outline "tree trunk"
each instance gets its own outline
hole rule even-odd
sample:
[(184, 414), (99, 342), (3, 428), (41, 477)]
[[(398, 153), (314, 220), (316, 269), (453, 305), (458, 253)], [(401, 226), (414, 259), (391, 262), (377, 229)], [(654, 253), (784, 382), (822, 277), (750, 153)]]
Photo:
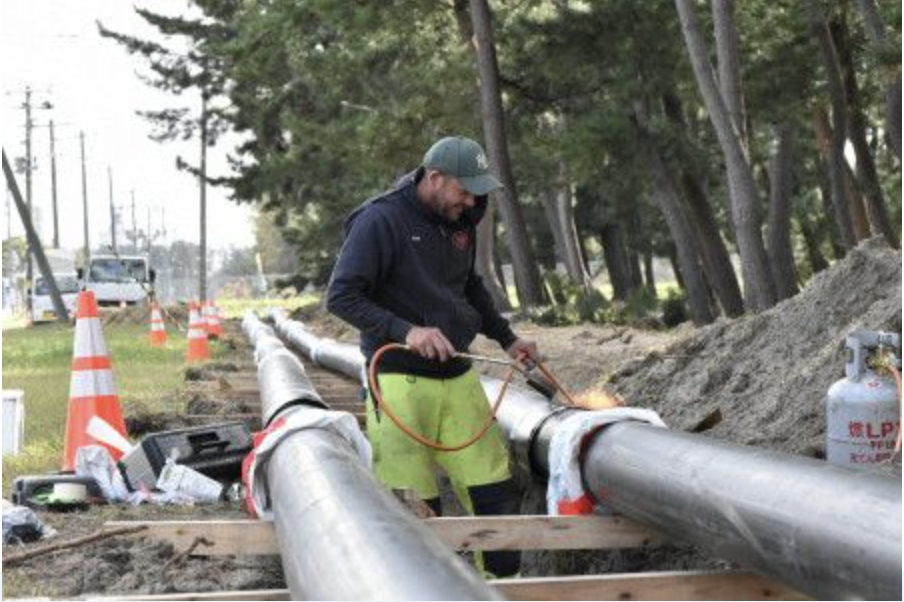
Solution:
[[(492, 266), (496, 277), (501, 286), (501, 290), (504, 292), (506, 300), (510, 308), (510, 301), (508, 293), (508, 283), (503, 264), (501, 253), (498, 245), (494, 244), (492, 254)], [(498, 236), (498, 228), (495, 235)]]
[(712, 9), (717, 59), (718, 81), (720, 92), (725, 102), (731, 121), (735, 127), (737, 136), (743, 148), (748, 149), (746, 114), (740, 75), (740, 60), (739, 39), (737, 29), (734, 24), (734, 0), (712, 0)]
[(539, 193), (540, 201), (553, 238), (556, 259), (561, 262), (568, 273), (568, 264), (566, 246), (564, 238), (564, 231), (559, 222), (560, 218), (557, 205), (557, 195), (555, 192), (548, 191)]
[(832, 110), (831, 138), (828, 155), (829, 159), (829, 175), (834, 212), (842, 245), (849, 251), (856, 243), (854, 230), (849, 211), (849, 202), (845, 189), (844, 150), (846, 139), (845, 99), (837, 53), (827, 25), (821, 15), (813, 23), (814, 32), (818, 41), (826, 73)]
[[(856, 179), (847, 162), (844, 158), (839, 167), (843, 173), (839, 177), (842, 181), (843, 198), (847, 208), (847, 213), (853, 233), (854, 240), (858, 242), (871, 236), (869, 222), (862, 198), (857, 187)], [(833, 161), (834, 145), (833, 131), (828, 122), (828, 118), (824, 110), (818, 108), (814, 113), (814, 129), (816, 136), (817, 144), (824, 166), (825, 179), (829, 182), (823, 192), (830, 203), (827, 207), (827, 215), (836, 216), (836, 207), (833, 195), (833, 170), (837, 168)], [(832, 232), (839, 232), (837, 226)], [(840, 241), (840, 235), (833, 238)]]
[[(901, 117), (902, 95), (902, 81), (899, 69), (895, 78), (887, 84), (885, 99), (886, 129), (891, 146), (899, 161), (902, 157), (902, 128)], [(866, 33), (871, 43), (877, 50), (885, 47), (888, 42), (885, 25), (882, 20), (875, 0), (857, 0)]]
[[(775, 304), (775, 294), (761, 231), (761, 216), (760, 201), (749, 160), (733, 123), (725, 102), (716, 85), (703, 36), (693, 5), (693, 0), (675, 0), (686, 44), (695, 76), (725, 159), (730, 196), (732, 221), (739, 250), (744, 284), (746, 306), (753, 311), (761, 311)], [(735, 29), (730, 18), (723, 26)]]
[(499, 73), (490, 12), (487, 0), (470, 0), (471, 21), (474, 33), (473, 44), (477, 60), (480, 84), (481, 112), (487, 148), (490, 160), (504, 187), (497, 195), (502, 216), (505, 223), (518, 296), (522, 307), (529, 307), (543, 304), (546, 296), (541, 281), (538, 267), (534, 259), (524, 219), (519, 205), (516, 187), (509, 159), (505, 121), (499, 84)]
[(647, 120), (642, 103), (635, 103), (636, 133), (641, 156), (653, 178), (653, 195), (663, 215), (676, 246), (677, 262), (685, 283), (690, 314), (694, 322), (699, 325), (710, 323), (715, 319), (709, 302), (709, 291), (698, 262), (694, 231), (683, 210), (681, 201), (671, 174), (645, 129)]
[(791, 223), (793, 182), (793, 127), (786, 123), (775, 128), (776, 148), (770, 160), (769, 170), (770, 182), (770, 202), (768, 216), (767, 250), (770, 260), (778, 301), (789, 298), (798, 292), (796, 269), (794, 261), (790, 227)]
[(868, 144), (866, 134), (867, 122), (862, 105), (851, 48), (843, 24), (837, 24), (833, 29), (833, 40), (836, 46), (842, 70), (846, 104), (848, 135), (855, 152), (857, 171), (857, 180), (864, 195), (866, 208), (872, 233), (881, 234), (892, 247), (899, 248), (898, 237), (888, 213), (873, 154)]
[(511, 304), (501, 282), (494, 269), (495, 227), (495, 212), (491, 203), (478, 227), (477, 245), (475, 263), (475, 270), (480, 276), (498, 311), (507, 311), (511, 309)]
[(573, 197), (566, 168), (561, 162), (559, 168), (558, 188), (554, 204), (556, 217), (555, 221), (550, 221), (551, 227), (554, 223), (559, 229), (562, 242), (562, 259), (570, 279), (576, 284), (583, 287), (589, 285), (590, 281), (589, 274), (582, 255), (577, 228), (574, 220)]
[(844, 160), (844, 168), (845, 174), (844, 179), (846, 195), (849, 202), (849, 207), (855, 238), (857, 242), (867, 239), (871, 236), (871, 230), (870, 221), (866, 209), (866, 205), (863, 196), (860, 191), (857, 178), (846, 159)]
[(651, 251), (643, 254), (643, 264), (645, 284), (644, 284), (649, 295), (650, 295), (655, 299), (657, 296), (656, 284), (654, 270), (654, 257)]
[[(689, 218), (698, 234), (698, 244), (707, 278), (725, 315), (735, 317), (742, 315), (744, 308), (741, 290), (726, 246), (722, 238), (720, 229), (702, 183), (687, 165), (681, 165), (681, 185), (687, 205)], [(687, 131), (686, 121), (680, 99), (672, 92), (663, 95), (663, 108), (666, 115), (672, 123), (683, 130)]]
[[(511, 303), (508, 297), (504, 280), (496, 249), (496, 226), (495, 205), (491, 202), (478, 228), (477, 252), (475, 264), (475, 268), (499, 311), (507, 311), (511, 309)], [(454, 0), (453, 11), (456, 21), (461, 42), (467, 47), (472, 46), (473, 30), (467, 7), (467, 0)], [(475, 102), (475, 111), (480, 107), (479, 103)]]
[(815, 274), (827, 268), (829, 264), (820, 247), (820, 236), (816, 226), (810, 221), (810, 217), (805, 210), (798, 213), (798, 222), (800, 226), (801, 234), (804, 241), (808, 259), (811, 269), (811, 274)]
[(669, 249), (668, 257), (677, 285), (681, 290), (686, 291), (685, 281), (678, 262), (677, 251), (673, 244)]
[(626, 248), (629, 260), (629, 264), (631, 280), (631, 285), (632, 291), (638, 290), (643, 287), (643, 277), (640, 254), (637, 251), (632, 245), (628, 244)]
[(834, 209), (831, 199), (830, 185), (827, 170), (823, 170), (819, 175), (819, 180), (820, 200), (823, 210), (822, 215), (825, 225), (825, 229), (832, 253), (832, 257), (836, 260), (840, 260), (845, 256), (846, 252), (840, 241), (840, 237), (837, 227), (837, 220), (833, 219)]
[(613, 290), (614, 299), (624, 301), (628, 299), (633, 289), (633, 283), (625, 239), (624, 228), (622, 224), (615, 222), (608, 222), (600, 229), (600, 237), (603, 248), (603, 254), (606, 267)]

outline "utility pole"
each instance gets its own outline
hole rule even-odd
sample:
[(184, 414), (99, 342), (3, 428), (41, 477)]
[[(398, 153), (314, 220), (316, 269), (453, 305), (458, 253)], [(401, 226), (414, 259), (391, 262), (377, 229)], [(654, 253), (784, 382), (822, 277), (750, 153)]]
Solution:
[(111, 242), (111, 247), (115, 254), (118, 252), (116, 235), (116, 214), (114, 200), (112, 174), (112, 168), (108, 165), (108, 180), (109, 202), (110, 220)]
[(131, 190), (131, 215), (132, 227), (131, 234), (132, 252), (137, 254), (138, 248), (138, 236), (136, 216), (136, 207), (134, 190)]
[[(33, 124), (31, 114), (31, 97), (32, 91), (30, 87), (26, 87), (25, 92), (25, 102), (24, 106), (26, 114), (26, 163), (25, 167), (26, 185), (26, 202), (29, 221), (33, 213), (32, 186), (32, 174), (33, 162), (31, 148), (31, 140)], [(30, 244), (26, 254), (26, 279), (29, 287), (33, 281), (33, 262)]]
[(146, 250), (148, 257), (150, 257), (152, 244), (151, 215), (151, 211), (152, 209), (150, 205), (146, 206), (147, 212), (146, 239)]
[(12, 238), (11, 233), (11, 212), (10, 197), (11, 193), (9, 188), (7, 185), (5, 198), (6, 202), (6, 210), (7, 224), (6, 239), (8, 240)]
[(58, 205), (57, 194), (57, 179), (56, 166), (54, 121), (52, 119), (49, 121), (50, 143), (51, 174), (52, 210), (53, 208), (53, 248), (60, 249), (59, 234)]
[(29, 255), (33, 252), (43, 279), (47, 284), (50, 290), (50, 294), (56, 315), (56, 320), (61, 323), (68, 324), (68, 311), (65, 306), (48, 261), (43, 251), (40, 240), (33, 225), (28, 208), (21, 198), (21, 194), (4, 151), (2, 153), (2, 167), (9, 191), (12, 193), (17, 209), (24, 227), (29, 250)]
[(87, 190), (86, 168), (85, 149), (85, 139), (84, 132), (80, 130), (81, 166), (83, 206), (84, 248), (85, 265), (87, 266), (90, 259), (89, 217), (89, 210)]
[(166, 245), (167, 236), (166, 219), (166, 215), (165, 206), (160, 206), (161, 212), (161, 244)]
[(199, 270), (200, 274), (199, 291), (200, 302), (206, 301), (207, 297), (206, 224), (206, 180), (207, 140), (208, 136), (207, 123), (207, 91), (202, 89), (202, 99), (200, 125), (200, 135), (201, 149), (199, 183), (200, 187), (200, 257)]

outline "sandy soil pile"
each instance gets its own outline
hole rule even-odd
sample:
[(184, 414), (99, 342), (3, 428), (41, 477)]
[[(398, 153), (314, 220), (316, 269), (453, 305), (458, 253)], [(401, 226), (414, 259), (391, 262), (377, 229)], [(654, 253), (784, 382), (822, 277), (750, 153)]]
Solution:
[(326, 311), (324, 303), (301, 307), (290, 312), (290, 318), (302, 322), (314, 330), (320, 336), (357, 344), (359, 337), (359, 333), (354, 327)]
[[(123, 324), (148, 324), (150, 320), (150, 306), (143, 302), (123, 308), (115, 307), (100, 307), (101, 318), (104, 326)], [(165, 306), (164, 319), (168, 328), (172, 328), (172, 321), (176, 320), (185, 327), (188, 322), (188, 308), (184, 303)]]
[(610, 378), (611, 385), (633, 405), (654, 408), (672, 428), (688, 430), (706, 429), (707, 435), (753, 445), (816, 457), (824, 457), (825, 418), (824, 399), (829, 386), (844, 375), (843, 339), (854, 328), (901, 332), (901, 254), (888, 248), (880, 239), (871, 239), (853, 250), (845, 259), (814, 278), (802, 293), (763, 313), (734, 320), (724, 320), (703, 329), (663, 350), (627, 366)]

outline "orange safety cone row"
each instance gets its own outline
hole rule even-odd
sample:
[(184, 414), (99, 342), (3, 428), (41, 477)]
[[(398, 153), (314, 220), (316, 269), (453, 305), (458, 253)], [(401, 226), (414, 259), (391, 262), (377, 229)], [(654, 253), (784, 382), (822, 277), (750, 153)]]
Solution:
[(219, 316), (219, 311), (214, 301), (210, 300), (205, 303), (206, 313), (206, 326), (209, 338), (218, 339), (222, 336), (222, 328)]
[(127, 432), (114, 382), (112, 367), (103, 334), (96, 300), (93, 291), (81, 291), (78, 297), (72, 369), (64, 449), (63, 470), (74, 471), (76, 454), (79, 447), (90, 445), (105, 445), (115, 461), (122, 457), (122, 451), (96, 439), (87, 433), (88, 425), (94, 417), (101, 419), (126, 438)]
[(149, 342), (152, 347), (162, 347), (166, 345), (168, 338), (159, 303), (156, 301), (151, 301), (151, 314), (150, 323)]
[(189, 305), (189, 317), (188, 342), (186, 354), (186, 358), (189, 363), (200, 361), (204, 361), (210, 358), (210, 353), (205, 321), (201, 315), (201, 308), (197, 302), (191, 301)]

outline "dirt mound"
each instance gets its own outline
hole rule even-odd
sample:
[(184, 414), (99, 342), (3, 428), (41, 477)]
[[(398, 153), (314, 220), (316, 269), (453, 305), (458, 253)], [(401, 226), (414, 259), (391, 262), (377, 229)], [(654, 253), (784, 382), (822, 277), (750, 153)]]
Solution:
[(224, 374), (236, 373), (241, 369), (236, 363), (228, 361), (209, 361), (199, 366), (190, 366), (185, 368), (184, 377), (185, 381), (216, 381)]
[(315, 305), (301, 307), (290, 312), (290, 318), (301, 322), (316, 331), (319, 336), (331, 338), (348, 342), (356, 342), (359, 338), (359, 333), (354, 327), (331, 314), (326, 310), (323, 303)]
[(844, 357), (842, 349), (844, 335), (857, 328), (901, 332), (901, 254), (888, 248), (880, 239), (870, 239), (849, 253), (847, 257), (813, 279), (804, 292), (761, 314), (717, 322), (644, 359), (630, 364), (612, 377), (609, 383), (633, 405), (654, 408), (673, 429), (699, 430), (701, 423), (710, 422), (705, 434), (742, 443), (816, 457), (824, 457), (825, 422), (824, 399), (830, 385), (843, 376)]
[(153, 412), (143, 409), (143, 410), (130, 412), (125, 418), (126, 427), (128, 432), (133, 439), (137, 439), (147, 434), (179, 429), (191, 425), (181, 414), (173, 412)]
[[(171, 544), (144, 538), (117, 537), (26, 561), (22, 567), (13, 569), (13, 594), (47, 596), (72, 599), (78, 596), (93, 598), (100, 594), (160, 594), (177, 592), (249, 590), (285, 587), (279, 557), (198, 557), (178, 558)], [(67, 533), (65, 540), (96, 532), (106, 520), (237, 519), (245, 516), (225, 504), (208, 506), (186, 507), (100, 507), (84, 513), (61, 515), (42, 513), (42, 518)], [(33, 585), (25, 589), (22, 577), (27, 574)]]
[(145, 303), (134, 304), (124, 308), (114, 307), (108, 307), (100, 308), (101, 319), (104, 326), (108, 326), (126, 324), (145, 324), (149, 322), (150, 318), (150, 311), (149, 306)]

